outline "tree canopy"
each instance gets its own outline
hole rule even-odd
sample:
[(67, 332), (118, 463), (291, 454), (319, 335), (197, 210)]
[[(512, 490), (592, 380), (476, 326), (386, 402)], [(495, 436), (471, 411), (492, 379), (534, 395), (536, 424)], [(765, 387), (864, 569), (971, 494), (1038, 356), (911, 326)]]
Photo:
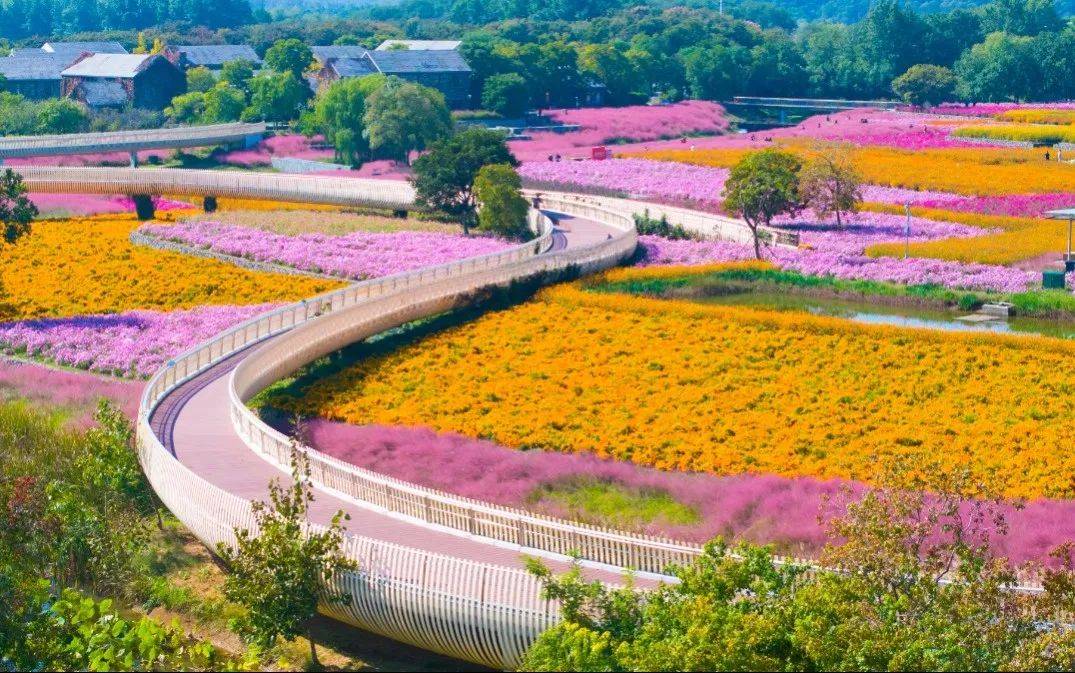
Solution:
[(433, 142), (448, 135), (451, 131), (453, 122), (443, 95), (437, 90), (390, 76), (369, 95), (363, 117), (364, 126), (370, 149), (376, 156), (395, 159), (409, 163), (411, 152), (424, 150)]
[(476, 224), (474, 184), (480, 170), (487, 165), (502, 164), (514, 167), (519, 164), (508, 148), (503, 133), (482, 128), (469, 128), (432, 144), (429, 152), (422, 155), (414, 162), (414, 174), (412, 178), (420, 204), (454, 217), (460, 222), (466, 232)]

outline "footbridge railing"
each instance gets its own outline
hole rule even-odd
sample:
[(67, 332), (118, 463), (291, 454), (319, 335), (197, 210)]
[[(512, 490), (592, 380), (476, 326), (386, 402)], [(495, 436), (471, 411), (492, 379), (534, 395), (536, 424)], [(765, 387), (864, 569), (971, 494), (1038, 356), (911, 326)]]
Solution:
[(87, 154), (105, 152), (133, 152), (157, 149), (173, 149), (236, 144), (247, 144), (260, 139), (266, 133), (266, 125), (262, 123), (229, 123), (217, 125), (94, 133), (23, 136), (0, 136), (0, 161), (9, 158)]
[(284, 174), (212, 170), (146, 168), (18, 167), (30, 192), (126, 195), (163, 195), (241, 198), (332, 205), (347, 207), (372, 207), (399, 210), (415, 209), (415, 192), (407, 182), (356, 178), (333, 178)]
[[(166, 448), (151, 426), (153, 410), (177, 387), (225, 359), (275, 335), (301, 333), (303, 353), (326, 352), (347, 339), (349, 321), (362, 321), (362, 329), (371, 328), (365, 307), (392, 308), (394, 315), (382, 314), (373, 321), (389, 325), (409, 315), (427, 314), (489, 285), (502, 285), (540, 273), (575, 266), (586, 271), (611, 266), (633, 253), (638, 238), (628, 218), (621, 217), (617, 236), (586, 248), (552, 252), (552, 224), (537, 211), (531, 211), (531, 221), (540, 233), (534, 241), (497, 253), (368, 281), (266, 313), (223, 333), (176, 358), (149, 380), (141, 401), (137, 427), (139, 455), (149, 479), (165, 505), (208, 546), (234, 542), (234, 528), (255, 529), (250, 502), (221, 490), (182, 464)], [(337, 577), (325, 591), (352, 596), (346, 605), (326, 605), (322, 611), (356, 626), (427, 649), (488, 666), (514, 668), (535, 638), (558, 621), (558, 608), (542, 598), (540, 583), (523, 570), (470, 561), (347, 534), (344, 545), (346, 553), (357, 562), (360, 570)], [(253, 375), (256, 380), (271, 378), (272, 374), (262, 370)], [(447, 283), (454, 289), (449, 299), (440, 288)], [(275, 338), (261, 348), (273, 348)]]

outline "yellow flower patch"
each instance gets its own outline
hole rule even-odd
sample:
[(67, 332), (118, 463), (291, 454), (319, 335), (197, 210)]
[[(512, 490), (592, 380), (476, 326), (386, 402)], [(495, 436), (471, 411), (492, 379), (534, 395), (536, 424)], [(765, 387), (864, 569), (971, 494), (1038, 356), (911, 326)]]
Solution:
[[(356, 365), (311, 386), (302, 399), (277, 399), (276, 403), (302, 413), (351, 422), (425, 426), (490, 439), (518, 448), (536, 447), (625, 459), (663, 469), (871, 480), (890, 457), (903, 456), (927, 465), (936, 459), (953, 468), (966, 466), (981, 480), (993, 474), (1009, 497), (1075, 497), (1075, 454), (1067, 450), (1075, 438), (1075, 384), (1063, 373), (1075, 369), (1075, 344), (1052, 339), (946, 333), (857, 324), (833, 318), (587, 292), (573, 285), (544, 290), (531, 302), (484, 317)], [(668, 274), (663, 271), (615, 272), (621, 280), (632, 274)]]
[(0, 251), (0, 285), (4, 292), (3, 302), (9, 306), (3, 318), (8, 320), (40, 317), (119, 312), (134, 309), (173, 310), (212, 304), (247, 304), (294, 301), (342, 286), (338, 283), (298, 276), (250, 271), (227, 263), (132, 245), (127, 236), (140, 225), (133, 216), (125, 214), (36, 222), (31, 234)]
[[(855, 165), (866, 183), (922, 190), (933, 190), (969, 195), (994, 195), (1075, 191), (1075, 165), (1044, 161), (1043, 150), (988, 148), (958, 148), (919, 150), (908, 150), (872, 146), (855, 148), (852, 153)], [(732, 167), (750, 150), (738, 149), (668, 150), (630, 155), (643, 158), (717, 167)], [(777, 143), (784, 149), (795, 152), (803, 152), (806, 145), (800, 141)]]
[[(1067, 233), (1067, 222), (1038, 218), (999, 216), (912, 206), (912, 215), (933, 220), (953, 222), (990, 229), (1001, 229), (998, 233), (969, 238), (953, 238), (913, 243), (908, 248), (911, 256), (969, 262), (1006, 265), (1066, 249)], [(875, 257), (903, 255), (903, 243), (883, 243), (866, 248), (866, 254)], [(864, 205), (864, 209), (897, 214), (903, 214), (903, 206), (870, 203)]]
[(1075, 110), (1069, 109), (1018, 108), (995, 115), (996, 119), (1009, 122), (1039, 124), (1049, 124), (1068, 125), (1075, 124)]

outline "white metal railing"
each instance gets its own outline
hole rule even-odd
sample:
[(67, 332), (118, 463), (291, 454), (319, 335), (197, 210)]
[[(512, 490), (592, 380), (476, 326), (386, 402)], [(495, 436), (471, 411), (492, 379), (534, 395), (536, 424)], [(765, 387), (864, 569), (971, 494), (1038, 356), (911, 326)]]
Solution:
[(151, 195), (210, 196), (257, 199), (348, 206), (363, 206), (402, 210), (415, 208), (415, 192), (407, 182), (356, 178), (340, 178), (231, 171), (151, 168), (73, 167), (27, 167), (17, 168), (30, 192), (112, 194), (119, 195), (146, 194)]
[[(489, 666), (508, 668), (516, 666), (530, 643), (559, 619), (557, 607), (542, 599), (540, 583), (523, 570), (459, 559), (347, 534), (344, 545), (345, 553), (359, 563), (359, 570), (340, 577), (326, 590), (348, 594), (353, 598), (346, 605), (325, 605), (324, 612), (360, 627), (414, 645)], [(348, 308), (378, 297), (401, 299), (416, 289), (432, 287), (447, 279), (477, 275), (511, 280), (533, 269), (527, 265), (553, 245), (551, 222), (533, 210), (530, 222), (540, 230), (534, 241), (497, 253), (368, 281), (263, 314), (220, 334), (175, 359), (151, 378), (142, 395), (137, 426), (140, 457), (150, 482), (171, 511), (211, 548), (221, 542), (234, 543), (234, 528), (254, 528), (250, 502), (219, 489), (185, 467), (164, 446), (149, 424), (153, 411), (172, 389), (244, 348), (304, 324), (314, 324), (335, 317)], [(634, 248), (633, 231), (621, 236), (623, 250)], [(596, 245), (593, 258), (613, 253), (607, 244)], [(574, 255), (570, 261), (586, 262), (585, 256)]]
[(104, 152), (129, 152), (142, 150), (196, 147), (244, 142), (249, 138), (263, 135), (266, 131), (265, 123), (231, 123), (217, 125), (93, 133), (41, 135), (33, 136), (0, 136), (0, 159), (8, 158), (38, 156), (52, 156)]

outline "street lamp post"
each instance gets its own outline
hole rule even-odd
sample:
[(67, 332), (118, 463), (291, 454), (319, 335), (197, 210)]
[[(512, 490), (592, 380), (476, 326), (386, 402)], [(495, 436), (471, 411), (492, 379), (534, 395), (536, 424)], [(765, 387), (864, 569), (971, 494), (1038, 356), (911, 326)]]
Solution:
[(905, 211), (906, 217), (903, 230), (905, 243), (903, 259), (907, 259), (909, 255), (909, 241), (911, 226), (911, 211), (909, 203), (905, 203)]

